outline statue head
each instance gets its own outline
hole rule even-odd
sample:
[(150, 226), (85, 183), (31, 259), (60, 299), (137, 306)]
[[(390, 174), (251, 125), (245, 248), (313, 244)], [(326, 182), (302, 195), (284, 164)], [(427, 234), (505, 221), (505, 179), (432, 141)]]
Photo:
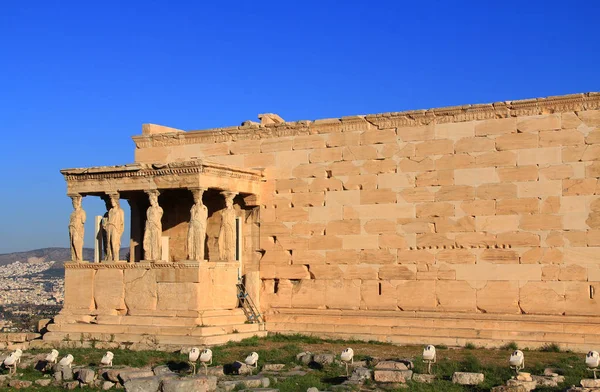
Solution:
[(158, 200), (159, 192), (156, 190), (152, 190), (145, 192), (148, 194), (149, 200), (151, 206), (158, 206)]
[(82, 197), (79, 195), (75, 195), (71, 196), (73, 208), (76, 209), (80, 209), (81, 207)]
[(202, 198), (204, 191), (204, 189), (192, 189), (193, 198), (194, 200), (194, 204), (202, 204)]
[(119, 206), (119, 195), (117, 194), (110, 194), (109, 196), (110, 204), (112, 208), (118, 208)]

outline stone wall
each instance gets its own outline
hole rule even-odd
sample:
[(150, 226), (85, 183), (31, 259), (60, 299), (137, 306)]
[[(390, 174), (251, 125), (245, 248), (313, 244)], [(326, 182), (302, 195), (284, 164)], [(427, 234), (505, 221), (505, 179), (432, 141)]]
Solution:
[(600, 313), (600, 186), (600, 94), (592, 93), (542, 99), (343, 118), (260, 126), (254, 123), (245, 126), (206, 131), (146, 134), (135, 137), (137, 162), (171, 162), (197, 157), (242, 168), (265, 168), (267, 180), (261, 193), (260, 234), (254, 250), (260, 259), (261, 305), (265, 310), (290, 309), (321, 309), (545, 315), (596, 315)]

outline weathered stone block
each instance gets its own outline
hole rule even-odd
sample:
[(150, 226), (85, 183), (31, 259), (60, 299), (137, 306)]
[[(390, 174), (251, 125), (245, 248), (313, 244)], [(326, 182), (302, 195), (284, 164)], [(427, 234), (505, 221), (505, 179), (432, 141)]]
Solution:
[(516, 118), (505, 118), (501, 119), (492, 119), (480, 121), (475, 122), (475, 136), (495, 135), (511, 133), (515, 133), (517, 130), (516, 125), (517, 121)]
[(525, 166), (501, 168), (496, 169), (499, 178), (502, 182), (525, 181), (538, 181), (538, 167), (535, 165), (528, 165), (530, 166)]
[(518, 282), (514, 281), (488, 281), (483, 288), (477, 290), (476, 297), (477, 308), (487, 313), (515, 314), (520, 313), (519, 302), (519, 291)]
[(453, 186), (441, 186), (439, 190), (435, 194), (435, 201), (454, 201), (473, 200), (475, 197), (475, 188), (470, 186), (462, 185), (457, 185)]
[(476, 194), (478, 199), (495, 199), (495, 200), (517, 198), (517, 185), (510, 183), (500, 183), (498, 184), (485, 184), (478, 186), (476, 190)]
[(565, 310), (565, 295), (564, 284), (561, 282), (529, 282), (521, 287), (519, 296), (521, 309), (528, 314), (562, 314)]
[(496, 205), (496, 214), (499, 215), (530, 214), (538, 213), (539, 209), (539, 198), (522, 198), (520, 199), (511, 199), (497, 200)]
[(478, 186), (482, 184), (491, 183), (495, 183), (499, 181), (499, 178), (495, 168), (474, 168), (472, 169), (459, 169), (454, 171), (454, 181), (455, 185), (459, 185)]
[(435, 291), (438, 302), (438, 306), (441, 310), (451, 312), (474, 312), (476, 309), (476, 290), (465, 281), (437, 281), (435, 287)]
[(509, 150), (523, 149), (536, 148), (538, 147), (538, 133), (514, 133), (500, 136), (495, 139), (496, 144), (496, 148), (498, 151)]

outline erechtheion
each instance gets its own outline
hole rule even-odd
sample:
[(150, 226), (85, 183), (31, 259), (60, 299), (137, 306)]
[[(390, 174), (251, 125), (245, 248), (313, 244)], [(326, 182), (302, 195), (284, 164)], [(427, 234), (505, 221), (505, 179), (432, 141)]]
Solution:
[[(86, 338), (138, 342), (148, 340), (164, 344), (212, 344), (270, 332), (297, 333), (407, 343), (501, 345), (512, 340), (531, 348), (552, 341), (580, 351), (600, 341), (600, 92), (575, 95), (288, 123), (275, 114), (259, 115), (260, 122), (246, 121), (241, 126), (199, 131), (185, 131), (152, 124), (143, 125), (142, 134), (135, 137), (135, 162), (127, 165), (63, 170), (68, 194), (74, 201), (71, 229), (73, 261), (66, 263), (65, 306), (43, 338), (53, 340)], [(96, 219), (99, 233), (97, 260), (81, 260), (84, 213), (80, 198), (101, 197), (107, 202), (107, 216)], [(241, 293), (252, 299), (261, 315), (250, 324), (237, 296)], [(130, 233), (123, 233), (123, 206), (131, 209)], [(129, 260), (119, 260), (118, 249), (129, 247)]]

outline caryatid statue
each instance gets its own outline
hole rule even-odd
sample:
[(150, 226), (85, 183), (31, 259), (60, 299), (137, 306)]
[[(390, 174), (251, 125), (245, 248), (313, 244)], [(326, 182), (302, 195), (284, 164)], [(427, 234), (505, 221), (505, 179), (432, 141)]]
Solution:
[(120, 207), (118, 193), (109, 195), (110, 208), (108, 214), (105, 225), (107, 249), (105, 261), (119, 261), (119, 256), (121, 243), (121, 239), (124, 229), (124, 212)]
[(71, 196), (74, 211), (70, 214), (69, 227), (70, 246), (71, 256), (71, 260), (77, 262), (82, 262), (83, 260), (84, 225), (86, 220), (86, 212), (81, 208), (82, 197), (78, 195)]
[(202, 203), (202, 197), (205, 189), (197, 188), (199, 189), (192, 189), (194, 204), (191, 208), (190, 213), (190, 218), (187, 237), (188, 253), (188, 260), (194, 260), (201, 261), (205, 259), (205, 242), (208, 214), (207, 207)]
[(162, 230), (162, 224), (161, 220), (163, 215), (163, 209), (158, 204), (159, 190), (152, 190), (147, 192), (149, 197), (150, 205), (147, 211), (146, 223), (143, 241), (144, 260), (161, 260), (162, 256), (161, 246)]
[(221, 260), (230, 261), (236, 261), (236, 229), (235, 225), (236, 213), (233, 207), (233, 200), (236, 195), (234, 192), (221, 192), (225, 198), (226, 207), (222, 211), (220, 228), (218, 242), (219, 255)]

